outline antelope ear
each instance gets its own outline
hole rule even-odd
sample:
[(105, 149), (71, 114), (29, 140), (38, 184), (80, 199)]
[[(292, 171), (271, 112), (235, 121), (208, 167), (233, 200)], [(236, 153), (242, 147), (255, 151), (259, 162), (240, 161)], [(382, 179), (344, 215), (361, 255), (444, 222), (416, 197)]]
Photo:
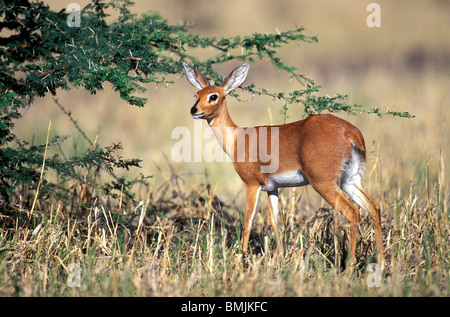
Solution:
[(227, 94), (234, 89), (240, 86), (246, 79), (248, 72), (249, 68), (249, 64), (243, 64), (231, 72), (231, 73), (226, 79), (223, 85), (222, 86), (226, 91)]
[(202, 74), (194, 69), (186, 63), (182, 62), (185, 69), (188, 81), (195, 87), (200, 90), (206, 87), (210, 86), (210, 84), (207, 78)]

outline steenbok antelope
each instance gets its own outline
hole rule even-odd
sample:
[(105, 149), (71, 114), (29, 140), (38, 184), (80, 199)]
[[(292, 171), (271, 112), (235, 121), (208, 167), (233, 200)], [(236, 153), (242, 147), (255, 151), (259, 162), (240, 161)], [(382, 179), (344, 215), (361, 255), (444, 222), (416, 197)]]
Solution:
[[(376, 243), (379, 254), (382, 260), (382, 240), (380, 210), (378, 205), (363, 188), (361, 180), (365, 165), (365, 141), (359, 129), (350, 123), (330, 114), (313, 115), (303, 120), (282, 125), (241, 128), (234, 123), (229, 114), (225, 97), (234, 89), (238, 87), (245, 81), (249, 67), (246, 63), (232, 71), (221, 86), (211, 85), (207, 78), (187, 64), (183, 63), (189, 82), (199, 90), (196, 95), (196, 101), (189, 112), (196, 119), (205, 119), (213, 130), (216, 137), (223, 149), (232, 160), (235, 168), (245, 185), (246, 200), (243, 239), (243, 253), (247, 252), (252, 221), (256, 212), (261, 191), (266, 191), (269, 197), (271, 214), (270, 221), (277, 235), (278, 188), (302, 186), (310, 184), (331, 206), (343, 214), (349, 223), (350, 259), (354, 260), (358, 229), (360, 218), (359, 211), (343, 194), (340, 189), (349, 195), (351, 199), (368, 212), (374, 224)], [(266, 157), (270, 151), (271, 163)], [(245, 142), (247, 136), (249, 142)]]

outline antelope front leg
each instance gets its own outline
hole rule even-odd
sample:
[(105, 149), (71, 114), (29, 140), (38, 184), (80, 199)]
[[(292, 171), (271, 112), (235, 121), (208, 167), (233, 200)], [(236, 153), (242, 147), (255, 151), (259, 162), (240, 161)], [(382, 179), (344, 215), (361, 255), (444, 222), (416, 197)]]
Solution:
[(276, 188), (275, 190), (268, 192), (270, 216), (270, 221), (273, 228), (274, 232), (278, 232), (278, 191)]
[(260, 194), (261, 190), (261, 186), (246, 185), (246, 201), (244, 221), (243, 244), (243, 254), (247, 253), (250, 233), (252, 222), (257, 209)]

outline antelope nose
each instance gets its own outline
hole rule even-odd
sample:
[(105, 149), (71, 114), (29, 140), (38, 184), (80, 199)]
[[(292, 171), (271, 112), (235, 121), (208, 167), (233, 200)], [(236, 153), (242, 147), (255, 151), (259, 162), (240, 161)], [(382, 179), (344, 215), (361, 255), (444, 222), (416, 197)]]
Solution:
[(190, 111), (191, 115), (195, 115), (197, 112), (197, 105), (199, 101), (198, 99), (196, 102), (192, 107)]

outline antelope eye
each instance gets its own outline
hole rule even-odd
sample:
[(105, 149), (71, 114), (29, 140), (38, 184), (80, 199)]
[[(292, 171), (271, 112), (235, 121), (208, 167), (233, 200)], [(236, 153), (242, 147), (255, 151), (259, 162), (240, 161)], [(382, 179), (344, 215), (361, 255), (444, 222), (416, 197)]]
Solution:
[(218, 98), (218, 95), (217, 94), (213, 94), (209, 96), (209, 101), (208, 99), (209, 103), (215, 102)]

